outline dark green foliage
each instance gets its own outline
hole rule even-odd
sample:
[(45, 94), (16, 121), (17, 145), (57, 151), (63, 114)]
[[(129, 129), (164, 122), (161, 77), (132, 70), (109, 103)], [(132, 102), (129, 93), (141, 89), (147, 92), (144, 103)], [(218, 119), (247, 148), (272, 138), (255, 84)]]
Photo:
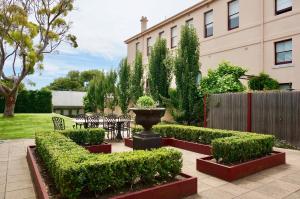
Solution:
[(136, 54), (133, 71), (132, 70), (131, 85), (131, 97), (134, 103), (138, 100), (139, 97), (143, 96), (144, 91), (143, 76), (144, 68), (143, 70), (142, 58), (142, 54), (139, 52), (136, 53)]
[(151, 151), (140, 151), (106, 154), (91, 154), (86, 150), (76, 144), (70, 139), (56, 132), (36, 133), (36, 146), (37, 152), (44, 162), (46, 167), (53, 178), (58, 189), (63, 197), (70, 198), (77, 198), (83, 190), (88, 190), (91, 192), (100, 192), (100, 194), (105, 191), (117, 191), (123, 188), (129, 189), (137, 183), (149, 184), (150, 185), (159, 182), (163, 182), (173, 178), (180, 173), (182, 165), (181, 153), (175, 150), (163, 148)]
[[(249, 160), (257, 158), (262, 157), (271, 153), (275, 142), (275, 137), (271, 135), (267, 135), (234, 131), (228, 130), (211, 129), (207, 128), (195, 127), (179, 125), (157, 125), (153, 127), (154, 132), (159, 134), (163, 137), (170, 137), (182, 140), (204, 144), (208, 144), (212, 146), (213, 151), (213, 156), (216, 160), (226, 164), (241, 162), (245, 162)], [(135, 133), (142, 131), (142, 127), (138, 126), (133, 128), (132, 132)]]
[(241, 92), (245, 90), (246, 89), (244, 85), (239, 81), (240, 77), (244, 75), (248, 71), (246, 70), (241, 67), (233, 65), (229, 62), (223, 62), (221, 63), (220, 63), (217, 69), (208, 71), (208, 76), (203, 78), (200, 83), (201, 91), (206, 94), (220, 93), (233, 92)]
[(68, 130), (60, 131), (60, 133), (74, 141), (76, 143), (80, 145), (93, 145), (102, 144), (104, 140), (105, 134), (105, 130), (103, 129), (80, 129), (78, 130)]
[[(16, 103), (15, 109), (15, 113), (51, 113), (52, 111), (52, 95), (50, 91), (45, 90), (35, 91), (31, 91), (23, 90), (18, 93), (18, 97)], [(0, 112), (3, 112), (5, 103), (4, 97), (0, 96)]]
[(117, 82), (117, 78), (118, 76), (116, 71), (114, 70), (110, 70), (105, 76), (105, 106), (113, 111), (118, 102), (117, 95), (117, 88), (116, 84)]
[(67, 77), (61, 77), (54, 80), (51, 84), (45, 88), (47, 88), (51, 90), (68, 91), (86, 91), (88, 87), (87, 86), (90, 81), (95, 77), (100, 75), (104, 73), (103, 72), (98, 70), (89, 70), (87, 71), (80, 72), (78, 71), (69, 71), (69, 73), (65, 76)]
[(279, 84), (277, 80), (271, 78), (268, 74), (262, 73), (260, 73), (259, 76), (250, 78), (248, 85), (251, 90), (278, 90), (279, 88)]
[(151, 96), (155, 99), (153, 100), (157, 101), (162, 102), (161, 98), (160, 96), (164, 97), (168, 97), (168, 90), (170, 86), (172, 66), (168, 60), (168, 54), (167, 43), (165, 39), (158, 38), (155, 43), (151, 51), (151, 54), (149, 60), (149, 84)]
[(197, 78), (200, 70), (199, 61), (199, 42), (195, 28), (186, 25), (182, 27), (178, 51), (175, 62), (175, 73), (177, 90), (179, 98), (179, 110), (177, 111), (185, 121), (190, 125), (195, 118), (195, 113), (200, 111), (194, 110), (200, 107), (196, 106), (198, 99), (199, 93), (197, 87)]
[(119, 67), (119, 76), (118, 89), (119, 105), (123, 113), (127, 113), (127, 111), (130, 99), (130, 66), (127, 61), (127, 58), (126, 58), (122, 60), (121, 61)]
[(216, 160), (226, 164), (245, 162), (252, 159), (259, 158), (271, 154), (273, 146), (275, 141), (275, 137), (271, 135), (265, 135), (250, 133), (252, 134), (246, 134), (242, 136), (236, 136), (225, 138), (216, 139), (212, 141), (213, 155)]

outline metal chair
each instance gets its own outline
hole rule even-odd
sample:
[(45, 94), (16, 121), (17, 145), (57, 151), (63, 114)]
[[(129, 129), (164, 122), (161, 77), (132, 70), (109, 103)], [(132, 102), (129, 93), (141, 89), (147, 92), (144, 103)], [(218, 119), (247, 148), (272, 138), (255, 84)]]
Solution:
[(81, 123), (76, 123), (75, 125), (77, 130), (78, 126), (80, 127), (80, 130), (83, 125), (85, 129), (86, 127), (86, 115), (84, 114), (80, 114), (78, 115), (74, 118), (78, 121), (83, 122)]
[(87, 117), (87, 121), (86, 123), (88, 124), (88, 128), (98, 128), (100, 127), (100, 123), (99, 119), (100, 119), (98, 115), (94, 114), (96, 115), (92, 115)]
[(52, 117), (53, 125), (54, 125), (54, 129), (55, 131), (58, 130), (65, 130), (65, 122), (63, 118), (59, 117)]
[(116, 126), (117, 116), (113, 114), (109, 114), (111, 115), (107, 115), (104, 119), (104, 121), (103, 128), (109, 133), (107, 134), (108, 140), (110, 135), (110, 139), (115, 139), (116, 135)]
[(127, 137), (130, 137), (131, 131), (130, 133), (131, 129), (130, 131), (131, 120), (131, 116), (129, 115), (122, 115), (118, 117), (119, 122), (121, 126), (121, 128), (122, 136), (124, 137), (125, 132), (127, 133)]

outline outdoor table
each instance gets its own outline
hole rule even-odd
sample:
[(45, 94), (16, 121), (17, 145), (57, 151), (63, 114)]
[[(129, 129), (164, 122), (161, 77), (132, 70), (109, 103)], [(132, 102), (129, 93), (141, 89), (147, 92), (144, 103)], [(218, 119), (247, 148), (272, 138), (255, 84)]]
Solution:
[[(118, 140), (122, 140), (123, 138), (121, 134), (121, 130), (122, 124), (126, 123), (127, 122), (133, 122), (133, 120), (123, 119), (116, 119), (114, 123), (116, 124), (117, 130), (117, 134), (116, 139)], [(81, 119), (73, 119), (73, 122), (76, 124), (83, 124), (83, 126), (88, 126), (88, 121)], [(105, 121), (105, 119), (99, 119), (99, 123), (104, 123)]]

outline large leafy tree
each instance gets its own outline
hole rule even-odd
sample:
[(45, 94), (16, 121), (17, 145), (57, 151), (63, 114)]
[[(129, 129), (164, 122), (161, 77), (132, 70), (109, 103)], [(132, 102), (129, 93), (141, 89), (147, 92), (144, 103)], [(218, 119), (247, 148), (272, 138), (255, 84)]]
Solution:
[[(26, 76), (33, 74), (37, 70), (42, 69), (42, 64), (45, 54), (51, 53), (63, 42), (67, 42), (71, 43), (73, 47), (77, 47), (76, 38), (75, 36), (68, 34), (71, 25), (65, 20), (69, 12), (73, 10), (73, 0), (0, 0), (0, 94), (5, 97), (5, 105), (4, 116), (13, 116), (19, 86)], [(11, 82), (9, 84), (2, 83), (5, 81)]]
[(150, 59), (149, 60), (149, 80), (150, 92), (153, 98), (157, 101), (162, 102), (162, 98), (160, 97), (168, 97), (168, 90), (170, 86), (171, 79), (172, 65), (170, 65), (167, 58), (168, 58), (168, 54), (167, 43), (165, 39), (158, 38), (155, 43), (151, 51)]
[(260, 73), (259, 76), (251, 77), (248, 83), (249, 88), (252, 90), (278, 90), (280, 86), (278, 81), (272, 78), (267, 74), (263, 73)]
[(133, 102), (135, 102), (137, 101), (139, 97), (143, 96), (144, 91), (143, 76), (144, 68), (143, 70), (142, 58), (142, 54), (139, 52), (137, 52), (136, 55), (133, 68), (131, 80), (131, 95)]
[(245, 90), (246, 88), (241, 82), (239, 79), (247, 72), (247, 70), (239, 66), (234, 65), (229, 62), (224, 62), (220, 63), (217, 69), (208, 71), (208, 76), (203, 78), (200, 84), (201, 89), (203, 93), (208, 94), (216, 93), (237, 92), (241, 92)]
[(118, 76), (119, 74), (118, 91), (119, 101), (119, 105), (123, 113), (126, 113), (127, 111), (130, 100), (130, 66), (127, 61), (127, 58), (126, 58), (122, 60), (121, 61), (119, 67)]
[(195, 28), (190, 26), (184, 25), (181, 30), (181, 37), (177, 54), (175, 62), (175, 73), (177, 89), (177, 92), (179, 100), (179, 111), (181, 112), (181, 116), (182, 120), (185, 120), (189, 125), (195, 118), (195, 114), (200, 111), (196, 110), (200, 108), (196, 106), (199, 98), (199, 92), (197, 88), (197, 78), (200, 70), (199, 57), (199, 42)]

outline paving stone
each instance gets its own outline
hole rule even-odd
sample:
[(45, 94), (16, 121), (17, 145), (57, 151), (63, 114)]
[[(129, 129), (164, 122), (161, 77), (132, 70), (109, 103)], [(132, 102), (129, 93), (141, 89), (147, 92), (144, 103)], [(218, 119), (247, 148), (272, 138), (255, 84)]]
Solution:
[(6, 184), (4, 183), (5, 184), (0, 184), (0, 193), (1, 193), (5, 192)]
[(287, 199), (299, 199), (300, 197), (300, 191), (297, 191), (291, 194), (284, 198)]
[(19, 190), (6, 192), (5, 199), (22, 199), (35, 198), (35, 196), (34, 189), (32, 188), (28, 188), (24, 189), (21, 189)]
[(236, 196), (238, 196), (250, 191), (249, 189), (246, 189), (236, 185), (229, 183), (226, 184), (219, 187), (217, 188), (219, 189), (226, 192), (230, 193)]
[(300, 186), (295, 184), (293, 184), (286, 182), (278, 180), (275, 181), (270, 183), (262, 186), (255, 190), (255, 191), (267, 196), (275, 198), (282, 198), (300, 189)]
[(31, 180), (25, 180), (27, 181), (23, 181), (13, 182), (7, 183), (6, 190), (7, 192), (12, 191), (18, 190), (22, 189), (29, 188), (33, 187), (33, 184)]
[(250, 181), (245, 179), (240, 179), (238, 180), (237, 180), (233, 182), (232, 183), (238, 186), (246, 189), (253, 190), (263, 185), (262, 183)]
[(237, 197), (235, 198), (238, 199), (272, 199), (272, 198), (259, 193), (254, 191), (249, 191), (251, 192), (248, 192), (244, 194)]
[(209, 178), (199, 179), (197, 180), (201, 182), (202, 182), (213, 187), (217, 187), (228, 183), (229, 182), (213, 177), (207, 177)]
[(205, 191), (209, 189), (213, 188), (213, 187), (202, 182), (198, 181), (198, 186), (197, 184), (198, 188), (199, 189), (197, 189), (199, 193), (203, 191)]
[(234, 195), (227, 192), (221, 191), (223, 190), (215, 189), (210, 189), (205, 191), (204, 191), (200, 193), (199, 194), (200, 198), (203, 199), (205, 198), (210, 199), (230, 199), (235, 197)]
[(31, 178), (30, 174), (22, 174), (18, 175), (13, 175), (8, 177), (7, 181), (8, 183), (22, 181), (26, 181), (31, 180)]

